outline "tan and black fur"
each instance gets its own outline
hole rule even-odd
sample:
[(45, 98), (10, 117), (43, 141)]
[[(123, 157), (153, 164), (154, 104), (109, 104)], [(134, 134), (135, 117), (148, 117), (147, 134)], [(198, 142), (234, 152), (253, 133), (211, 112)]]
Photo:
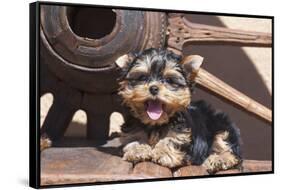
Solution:
[[(190, 74), (181, 63), (181, 58), (170, 51), (155, 49), (149, 49), (137, 55), (125, 55), (115, 62), (123, 69), (123, 74), (120, 80), (120, 85), (119, 94), (122, 98), (124, 106), (128, 108), (129, 115), (125, 119), (125, 123), (122, 127), (124, 148), (123, 149), (123, 159), (132, 162), (151, 161), (170, 168), (181, 166), (189, 163), (199, 165), (205, 166), (210, 173), (235, 167), (241, 163), (240, 148), (240, 138), (239, 131), (224, 113), (215, 112), (205, 101), (191, 102), (191, 91), (193, 86), (192, 82), (188, 80)], [(162, 114), (158, 119), (152, 119), (148, 114), (148, 104), (155, 104)], [(191, 55), (189, 61), (196, 61)]]

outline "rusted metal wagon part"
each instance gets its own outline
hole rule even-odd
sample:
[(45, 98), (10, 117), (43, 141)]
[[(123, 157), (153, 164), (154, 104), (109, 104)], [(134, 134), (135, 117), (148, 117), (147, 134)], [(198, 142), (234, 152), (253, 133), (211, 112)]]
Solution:
[(218, 43), (225, 44), (234, 44), (246, 46), (271, 46), (272, 42), (272, 38), (271, 34), (267, 33), (257, 32), (253, 32), (241, 30), (237, 30), (223, 27), (219, 27), (202, 24), (192, 23), (186, 18), (184, 14), (175, 13), (171, 13), (168, 17), (168, 21), (167, 36), (168, 34), (167, 43), (168, 47), (173, 51), (181, 55), (183, 46), (185, 44), (199, 43), (204, 44)]
[[(159, 48), (164, 46), (167, 21), (165, 13), (136, 11), (132, 10), (122, 10), (94, 8), (79, 8), (60, 6), (47, 6), (41, 6), (41, 22), (40, 33), (41, 39), (40, 43), (41, 79), (40, 91), (42, 95), (48, 92), (52, 93), (54, 97), (54, 101), (43, 124), (41, 133), (46, 133), (52, 140), (56, 140), (63, 136), (65, 131), (72, 119), (74, 113), (79, 109), (85, 110), (87, 117), (87, 136), (95, 140), (100, 143), (104, 143), (108, 137), (109, 127), (109, 117), (112, 112), (120, 109), (120, 105), (116, 99), (116, 92), (118, 87), (117, 80), (119, 72), (114, 63), (117, 58), (121, 55), (128, 52), (137, 52), (151, 47), (155, 47)], [(79, 26), (86, 20), (92, 21), (87, 24), (87, 28), (91, 28), (91, 33), (83, 31), (83, 26)], [(108, 23), (111, 23), (109, 30), (99, 29)]]

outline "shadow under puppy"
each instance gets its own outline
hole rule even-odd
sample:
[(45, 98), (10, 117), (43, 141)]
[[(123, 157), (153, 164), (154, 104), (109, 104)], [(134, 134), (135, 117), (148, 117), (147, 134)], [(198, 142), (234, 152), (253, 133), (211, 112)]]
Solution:
[(237, 166), (241, 163), (240, 148), (240, 135), (238, 130), (225, 113), (215, 111), (204, 101), (191, 102), (191, 97), (192, 81), (188, 80), (192, 77), (189, 68), (191, 64), (201, 65), (203, 58), (197, 55), (193, 55), (189, 56), (183, 61), (181, 57), (167, 50), (159, 49), (148, 49), (137, 55), (125, 55), (116, 60), (116, 64), (123, 69), (123, 73), (120, 79), (120, 85), (119, 94), (122, 98), (124, 106), (128, 108), (129, 116), (125, 117), (125, 122), (121, 128), (123, 133), (121, 139), (125, 145), (123, 149), (123, 159), (132, 162), (151, 161), (170, 168), (178, 167), (187, 164), (204, 165), (209, 173), (214, 173), (221, 170), (225, 170)]

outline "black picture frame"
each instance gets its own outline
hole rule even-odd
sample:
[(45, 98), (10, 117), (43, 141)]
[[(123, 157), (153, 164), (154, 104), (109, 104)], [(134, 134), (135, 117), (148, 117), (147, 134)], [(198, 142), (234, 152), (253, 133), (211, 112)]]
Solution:
[(220, 177), (224, 177), (265, 174), (270, 174), (274, 173), (274, 79), (274, 72), (272, 72), (272, 93), (271, 99), (272, 105), (272, 124), (271, 135), (272, 169), (271, 171), (249, 172), (234, 174), (224, 174), (216, 176), (195, 176), (171, 178), (142, 179), (134, 180), (117, 181), (71, 184), (65, 184), (41, 185), (40, 182), (41, 175), (40, 164), (40, 97), (39, 93), (40, 87), (40, 6), (43, 5), (75, 6), (84, 7), (108, 8), (132, 10), (155, 11), (167, 12), (182, 13), (206, 15), (244, 17), (252, 18), (271, 19), (272, 27), (272, 61), (272, 71), (274, 70), (274, 16), (255, 15), (209, 12), (202, 12), (182, 10), (170, 10), (143, 8), (122, 7), (116, 6), (107, 6), (84, 4), (79, 4), (52, 2), (41, 2), (35, 2), (30, 4), (29, 30), (30, 48), (30, 63), (29, 67), (30, 71), (30, 82), (29, 80), (30, 87), (29, 91), (30, 95), (29, 100), (30, 104), (29, 113), (29, 121), (30, 125), (29, 132), (29, 185), (34, 188), (46, 188), (59, 187), (92, 185), (109, 184), (130, 183), (151, 181), (174, 180), (178, 180), (199, 178)]

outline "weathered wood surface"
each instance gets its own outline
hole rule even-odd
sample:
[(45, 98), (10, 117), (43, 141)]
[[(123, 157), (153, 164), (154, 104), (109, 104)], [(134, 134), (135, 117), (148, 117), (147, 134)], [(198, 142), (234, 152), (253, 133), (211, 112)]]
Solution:
[[(66, 148), (59, 147), (55, 148), (50, 148), (41, 152), (41, 185), (62, 184), (89, 183), (107, 181), (112, 181), (133, 180), (140, 179), (163, 178), (189, 176), (196, 176), (209, 175), (204, 168), (200, 166), (186, 166), (173, 171), (169, 169), (150, 162), (145, 162), (139, 163), (134, 166), (130, 163), (122, 160), (122, 158), (113, 154), (107, 153), (105, 150), (101, 151), (93, 147), (75, 148)], [(272, 170), (271, 161), (251, 161), (246, 160), (243, 164), (243, 171), (237, 170), (235, 169), (216, 173), (219, 174), (228, 174), (246, 172), (253, 172), (270, 171)]]
[(183, 14), (175, 13), (170, 13), (168, 19), (168, 27), (167, 31), (168, 37), (168, 47), (171, 49), (180, 53), (185, 43), (191, 43), (198, 42), (206, 44), (211, 42), (227, 44), (228, 43), (232, 43), (244, 45), (259, 46), (271, 46), (272, 42), (272, 38), (271, 34), (267, 33), (238, 30), (223, 27), (219, 27), (202, 24), (193, 23), (189, 21)]
[(175, 177), (192, 176), (196, 176), (209, 175), (205, 168), (201, 166), (186, 166), (184, 167), (177, 169), (179, 170), (174, 171), (173, 176)]
[(133, 170), (133, 166), (131, 163), (123, 161), (119, 157), (108, 154), (98, 151), (94, 148), (51, 148), (44, 150), (41, 154), (41, 184), (44, 185), (55, 184), (78, 183), (82, 183), (102, 181), (106, 181), (123, 180), (133, 178), (137, 178), (137, 176), (127, 176)]
[[(94, 39), (89, 36), (79, 36), (79, 30), (83, 30), (79, 26), (76, 19), (81, 19), (81, 17), (77, 17), (77, 15), (81, 10), (73, 7), (61, 6), (46, 6), (42, 5), (41, 10), (41, 30), (42, 30), (52, 48), (64, 59), (69, 61), (73, 64), (67, 65), (82, 70), (79, 66), (91, 68), (98, 68), (103, 69), (108, 66), (113, 65), (115, 59), (119, 56), (127, 52), (145, 49), (152, 47), (163, 47), (164, 43), (166, 26), (166, 14), (159, 12), (146, 12), (115, 9), (113, 14), (112, 10), (107, 10), (107, 12), (112, 12), (112, 16), (101, 18), (105, 21), (100, 23), (95, 23), (96, 27), (95, 28), (96, 32), (104, 33), (100, 25), (108, 24), (114, 19), (114, 25), (109, 34)], [(95, 19), (96, 16), (94, 8), (88, 18), (83, 19)], [(88, 30), (91, 30), (90, 25)], [(68, 64), (66, 61), (64, 64)]]
[(167, 168), (153, 163), (151, 162), (142, 162), (137, 164), (136, 164), (134, 168), (132, 173), (136, 175), (144, 176), (146, 178), (153, 178), (157, 177), (159, 178), (168, 177), (172, 177), (173, 175), (170, 169)]
[[(251, 172), (262, 172), (271, 171), (272, 169), (272, 165), (271, 161), (266, 161), (248, 160), (244, 160), (242, 166), (244, 166), (240, 169), (231, 169), (217, 172), (215, 175), (230, 174), (246, 173)], [(205, 168), (201, 166), (185, 166), (175, 171), (173, 174), (174, 177), (193, 176), (198, 176), (209, 175)]]

